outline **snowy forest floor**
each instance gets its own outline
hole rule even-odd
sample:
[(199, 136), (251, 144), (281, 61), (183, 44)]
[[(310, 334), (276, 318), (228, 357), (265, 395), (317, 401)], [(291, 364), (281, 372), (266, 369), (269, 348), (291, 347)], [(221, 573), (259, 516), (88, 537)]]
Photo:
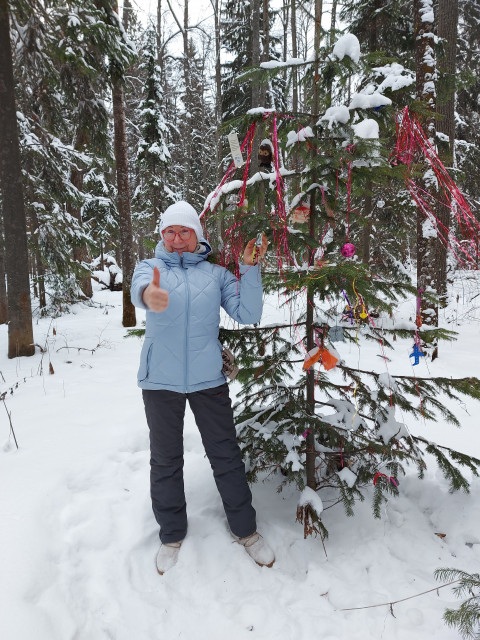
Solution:
[[(162, 577), (156, 573), (154, 561), (159, 539), (150, 504), (148, 435), (136, 376), (141, 340), (126, 337), (121, 322), (121, 294), (96, 290), (93, 306), (77, 305), (71, 313), (53, 320), (41, 318), (34, 327), (36, 343), (47, 348), (46, 353), (9, 361), (3, 348), (0, 358), (1, 390), (7, 392), (0, 422), (0, 639), (5, 640), (176, 640), (241, 640), (255, 638), (263, 640), (368, 640), (457, 639), (458, 631), (446, 627), (441, 619), (445, 607), (458, 605), (450, 586), (396, 604), (348, 611), (342, 609), (394, 602), (441, 586), (432, 575), (439, 566), (478, 571), (480, 558), (480, 480), (473, 478), (470, 495), (448, 493), (448, 484), (430, 459), (425, 479), (419, 481), (414, 470), (399, 482), (400, 497), (390, 499), (379, 520), (374, 520), (370, 501), (357, 504), (355, 517), (347, 519), (341, 504), (324, 512), (323, 520), (330, 534), (324, 549), (320, 539), (303, 539), (303, 527), (295, 522), (297, 493), (292, 486), (277, 494), (278, 478), (266, 478), (252, 487), (259, 528), (276, 552), (275, 567), (265, 570), (254, 564), (239, 545), (232, 544), (218, 494), (190, 411), (185, 426), (185, 479), (190, 528), (176, 566)], [(452, 304), (444, 315), (448, 328), (460, 331), (457, 342), (441, 344), (439, 360), (427, 366), (432, 375), (479, 376), (480, 300), (477, 275), (469, 273), (458, 279)], [(439, 422), (429, 426), (417, 423), (414, 432), (480, 458), (479, 404), (471, 401), (455, 410), (462, 423), (462, 430)], [(397, 341), (389, 372), (411, 373), (409, 342)], [(383, 362), (369, 346), (362, 348), (362, 365), (381, 367)], [(353, 347), (343, 343), (339, 347), (342, 357), (356, 357)], [(15, 448), (5, 407), (9, 410), (20, 449)], [(265, 321), (272, 322), (276, 309), (275, 301), (266, 307)], [(416, 312), (413, 299), (402, 308), (405, 316)], [(426, 363), (420, 363), (415, 374), (429, 375)], [(6, 326), (1, 326), (2, 344), (6, 346)], [(137, 311), (139, 324), (145, 315)]]

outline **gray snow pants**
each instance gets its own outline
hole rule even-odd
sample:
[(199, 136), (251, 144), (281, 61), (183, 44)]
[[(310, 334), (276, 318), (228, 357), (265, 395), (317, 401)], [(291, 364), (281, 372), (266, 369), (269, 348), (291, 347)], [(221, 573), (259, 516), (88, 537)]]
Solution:
[(256, 529), (256, 515), (252, 503), (251, 492), (246, 479), (245, 468), (237, 441), (227, 383), (218, 387), (185, 394), (163, 390), (142, 390), (147, 422), (150, 430), (151, 470), (151, 494), (153, 511), (160, 528), (160, 538), (163, 543), (182, 541), (187, 532), (187, 520), (183, 473), (183, 427), (185, 408), (187, 399), (194, 415), (207, 456), (210, 462), (231, 531), (238, 537), (250, 536)]

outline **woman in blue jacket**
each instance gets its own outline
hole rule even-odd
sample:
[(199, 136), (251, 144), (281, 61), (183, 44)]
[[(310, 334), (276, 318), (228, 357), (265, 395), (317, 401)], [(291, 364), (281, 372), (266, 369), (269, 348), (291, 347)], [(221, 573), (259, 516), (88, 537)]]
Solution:
[(187, 530), (187, 518), (183, 479), (183, 422), (187, 398), (195, 417), (223, 504), (232, 535), (260, 566), (273, 566), (274, 553), (256, 530), (255, 512), (236, 435), (226, 378), (223, 372), (222, 348), (218, 338), (221, 307), (236, 321), (245, 325), (260, 322), (262, 310), (262, 289), (259, 262), (268, 247), (265, 235), (261, 247), (257, 248), (253, 239), (246, 246), (238, 279), (226, 269), (206, 261), (211, 249), (205, 240), (198, 215), (187, 202), (177, 202), (169, 207), (161, 217), (160, 230), (162, 238), (156, 248), (155, 258), (140, 262), (133, 275), (131, 294), (133, 304), (146, 310), (146, 329), (137, 381), (142, 390), (147, 420), (150, 432), (151, 466), (151, 492), (153, 511), (160, 528), (161, 545), (156, 560), (158, 573), (162, 574), (174, 565)]

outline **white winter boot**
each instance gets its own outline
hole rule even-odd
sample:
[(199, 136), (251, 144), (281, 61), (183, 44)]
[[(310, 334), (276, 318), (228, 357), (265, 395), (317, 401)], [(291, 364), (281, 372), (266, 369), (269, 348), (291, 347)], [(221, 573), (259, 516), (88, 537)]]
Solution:
[(261, 535), (257, 531), (251, 535), (243, 538), (239, 538), (232, 533), (232, 535), (238, 543), (243, 546), (248, 554), (259, 566), (272, 567), (275, 561), (275, 557), (273, 551)]
[(156, 565), (158, 573), (162, 575), (176, 564), (178, 557), (179, 551), (183, 541), (171, 543), (162, 543), (156, 557)]

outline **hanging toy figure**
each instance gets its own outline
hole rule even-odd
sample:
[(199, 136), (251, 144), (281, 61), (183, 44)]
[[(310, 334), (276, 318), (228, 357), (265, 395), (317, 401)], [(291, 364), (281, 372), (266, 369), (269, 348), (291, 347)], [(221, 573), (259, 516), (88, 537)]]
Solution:
[(411, 358), (413, 357), (414, 359), (414, 363), (413, 361), (412, 366), (418, 365), (420, 360), (419, 361), (420, 357), (425, 357), (425, 355), (421, 350), (418, 344), (416, 343), (415, 343), (413, 348), (413, 352), (411, 353), (409, 357)]
[(355, 246), (351, 243), (347, 242), (342, 246), (340, 251), (342, 255), (343, 256), (348, 258), (353, 256), (355, 254), (356, 250)]
[(258, 232), (257, 236), (253, 250), (253, 263), (256, 264), (257, 262), (257, 254), (259, 249), (262, 245), (263, 241), (263, 232)]
[(259, 147), (258, 156), (259, 168), (268, 170), (270, 172), (272, 171), (273, 153), (273, 149), (272, 144), (270, 140), (264, 139)]

